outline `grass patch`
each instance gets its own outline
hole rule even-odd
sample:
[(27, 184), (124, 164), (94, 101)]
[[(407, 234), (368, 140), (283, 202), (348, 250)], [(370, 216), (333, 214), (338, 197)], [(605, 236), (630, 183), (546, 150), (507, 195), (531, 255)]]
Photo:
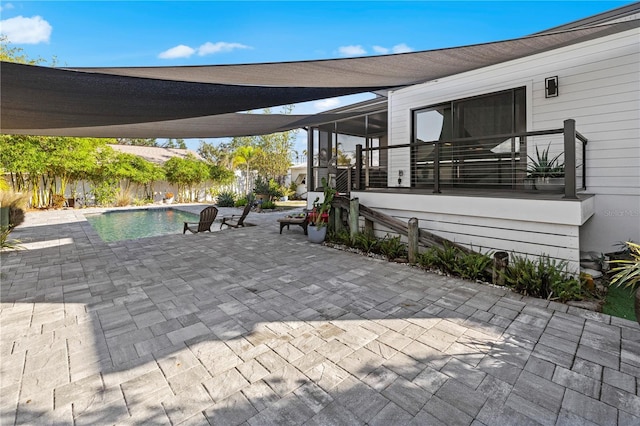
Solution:
[(633, 292), (630, 288), (626, 288), (614, 286), (610, 286), (603, 309), (603, 313), (614, 316), (634, 321), (636, 321), (634, 307), (634, 296)]

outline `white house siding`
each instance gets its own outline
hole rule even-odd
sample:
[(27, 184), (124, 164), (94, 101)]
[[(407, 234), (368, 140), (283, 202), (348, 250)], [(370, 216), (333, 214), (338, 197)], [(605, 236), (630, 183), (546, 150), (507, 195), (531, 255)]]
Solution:
[[(609, 252), (617, 242), (627, 239), (640, 241), (640, 30), (635, 29), (477, 70), (398, 90), (389, 94), (389, 145), (410, 143), (412, 109), (522, 86), (527, 87), (527, 118), (528, 130), (542, 130), (561, 128), (565, 119), (576, 119), (576, 129), (589, 139), (587, 147), (587, 193), (594, 194), (594, 216), (579, 228), (579, 248), (584, 251)], [(403, 186), (409, 186), (409, 152), (405, 148), (389, 151), (389, 185), (397, 185), (398, 170), (404, 170)], [(544, 79), (551, 76), (559, 76), (559, 97), (548, 99), (544, 98)], [(534, 143), (544, 147), (552, 140), (559, 142), (551, 137), (541, 137), (528, 139), (529, 151)], [(452, 231), (442, 224), (441, 233), (446, 234)], [(484, 237), (474, 232), (473, 237), (479, 240)], [(449, 209), (449, 214), (456, 214), (455, 210)], [(486, 236), (492, 232), (489, 227)]]
[[(505, 250), (525, 256), (538, 256), (545, 254), (555, 259), (566, 261), (571, 271), (577, 271), (579, 262), (579, 228), (592, 214), (594, 196), (582, 201), (541, 200), (438, 195), (378, 193), (364, 191), (351, 193), (352, 197), (359, 198), (360, 203), (406, 222), (412, 217), (418, 218), (420, 228), (455, 242), (483, 252)], [(391, 231), (377, 227), (377, 235), (381, 237)]]

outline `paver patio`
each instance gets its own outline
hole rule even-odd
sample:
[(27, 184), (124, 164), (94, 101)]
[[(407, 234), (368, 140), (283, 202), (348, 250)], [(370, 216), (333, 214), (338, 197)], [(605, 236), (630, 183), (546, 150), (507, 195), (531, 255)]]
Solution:
[(26, 222), (11, 235), (33, 248), (1, 254), (0, 367), (0, 422), (4, 424), (79, 424), (380, 425), (640, 425), (640, 328), (637, 323), (537, 299), (522, 297), (500, 288), (427, 273), (419, 269), (381, 261), (308, 243), (300, 228), (278, 234), (277, 214), (250, 214), (248, 220), (260, 226), (193, 235), (181, 234), (104, 244), (78, 210), (30, 213)]

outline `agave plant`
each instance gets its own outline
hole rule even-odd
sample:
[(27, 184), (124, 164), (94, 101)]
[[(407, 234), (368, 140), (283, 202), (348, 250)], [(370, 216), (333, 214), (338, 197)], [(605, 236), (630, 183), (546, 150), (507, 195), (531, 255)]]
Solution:
[(611, 284), (614, 285), (634, 289), (640, 284), (640, 245), (632, 242), (625, 242), (629, 250), (629, 259), (612, 260), (610, 263), (620, 265), (611, 269), (611, 272), (616, 274), (612, 277)]
[(636, 290), (635, 295), (635, 311), (637, 320), (640, 324), (640, 290), (638, 290), (640, 282), (640, 245), (629, 241), (626, 245), (629, 251), (629, 257), (624, 259), (613, 260), (609, 262), (617, 266), (610, 270), (614, 274), (610, 284)]
[(541, 153), (536, 145), (536, 160), (530, 156), (527, 156), (531, 162), (528, 166), (527, 171), (529, 177), (534, 178), (563, 177), (564, 175), (565, 167), (564, 162), (560, 162), (561, 153), (552, 158), (551, 159), (549, 153), (551, 142)]

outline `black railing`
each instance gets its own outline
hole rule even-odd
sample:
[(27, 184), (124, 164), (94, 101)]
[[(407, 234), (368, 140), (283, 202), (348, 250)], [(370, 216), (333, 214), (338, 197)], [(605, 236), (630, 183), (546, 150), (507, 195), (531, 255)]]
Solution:
[[(352, 189), (395, 188), (401, 187), (422, 188), (431, 188), (437, 193), (449, 188), (472, 188), (486, 190), (498, 190), (503, 189), (532, 191), (555, 190), (564, 193), (564, 198), (577, 199), (577, 189), (586, 189), (586, 149), (587, 139), (575, 130), (575, 120), (565, 120), (563, 128), (547, 130), (494, 135), (478, 138), (462, 138), (440, 141), (423, 142), (372, 148), (357, 146)], [(363, 164), (363, 157), (371, 159), (377, 150), (380, 165)], [(544, 143), (538, 143), (536, 139), (547, 136), (561, 136)], [(527, 150), (528, 145), (537, 148)], [(553, 180), (559, 181), (554, 188)], [(555, 164), (541, 164), (546, 161)]]

